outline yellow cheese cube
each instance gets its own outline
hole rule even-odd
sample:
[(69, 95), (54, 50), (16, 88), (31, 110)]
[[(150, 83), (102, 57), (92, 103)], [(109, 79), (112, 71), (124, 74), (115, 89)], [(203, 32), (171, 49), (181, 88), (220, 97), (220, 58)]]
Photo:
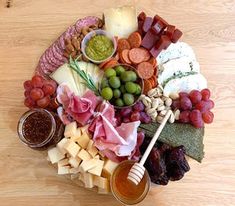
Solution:
[(100, 157), (101, 156), (97, 155), (93, 158), (96, 159), (100, 159)]
[(62, 167), (58, 167), (58, 174), (62, 175), (67, 174), (71, 173), (70, 172), (70, 167), (68, 166), (60, 166)]
[(83, 149), (86, 149), (88, 144), (90, 140), (90, 139), (89, 135), (85, 132), (81, 135), (83, 136), (81, 136), (75, 140)]
[(91, 155), (85, 150), (83, 149), (78, 153), (78, 157), (83, 160), (87, 160), (91, 159)]
[(89, 173), (83, 173), (84, 179), (84, 183), (86, 188), (93, 188), (94, 186), (93, 179), (93, 175)]
[(110, 192), (110, 188), (105, 188), (105, 189), (98, 187), (98, 194), (109, 194)]
[(99, 188), (105, 189), (109, 191), (110, 187), (109, 180), (106, 178), (98, 176), (94, 176), (94, 185), (98, 187)]
[(94, 146), (92, 146), (88, 151), (91, 156), (94, 157), (98, 154), (98, 149)]
[(57, 163), (58, 165), (58, 167), (63, 166), (65, 166), (69, 164), (69, 162), (68, 158), (66, 158), (61, 160)]
[(61, 152), (61, 153), (66, 154), (67, 152), (64, 148), (64, 147), (68, 141), (70, 139), (66, 138), (62, 138), (64, 139), (60, 140), (59, 144), (58, 142), (56, 146)]
[(82, 134), (81, 129), (77, 128), (76, 131), (75, 135), (70, 137), (70, 138), (72, 141), (76, 141), (77, 139), (81, 137)]
[(118, 165), (118, 163), (114, 162), (109, 159), (107, 159), (104, 164), (103, 170), (102, 173), (103, 171), (103, 176), (108, 177), (110, 177), (115, 169)]
[(69, 124), (65, 126), (64, 136), (66, 137), (70, 137), (75, 136), (77, 128), (77, 124), (74, 120), (74, 122), (72, 122)]
[(79, 145), (74, 142), (70, 140), (65, 144), (64, 148), (72, 157), (76, 157), (80, 150), (81, 149)]
[(81, 166), (81, 171), (84, 172), (85, 172), (97, 166), (98, 164), (98, 160), (96, 159), (89, 159), (91, 160), (86, 160), (82, 162), (80, 166)]
[(94, 141), (90, 139), (88, 145), (87, 146), (87, 150), (91, 149), (94, 143)]
[(102, 171), (104, 163), (104, 161), (97, 159), (97, 161), (96, 159), (97, 163), (96, 167), (93, 168), (87, 171), (90, 173), (98, 176), (101, 176)]
[(69, 163), (73, 168), (77, 168), (78, 167), (82, 160), (80, 158), (76, 157), (74, 158), (75, 157), (70, 157), (68, 163), (69, 161)]
[(89, 125), (84, 125), (86, 126), (80, 127), (80, 128), (82, 132), (83, 133), (88, 131), (88, 129)]
[(62, 153), (60, 151), (57, 147), (54, 147), (48, 150), (48, 154), (49, 160), (50, 160), (52, 164), (56, 163), (63, 159), (64, 159), (65, 155)]

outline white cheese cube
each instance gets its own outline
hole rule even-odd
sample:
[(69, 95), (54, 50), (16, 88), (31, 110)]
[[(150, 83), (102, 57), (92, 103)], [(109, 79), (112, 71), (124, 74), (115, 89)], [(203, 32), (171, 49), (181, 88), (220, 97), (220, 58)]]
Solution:
[(64, 159), (65, 155), (62, 153), (60, 151), (57, 147), (54, 147), (48, 150), (48, 156), (52, 164), (56, 163), (63, 159)]
[(69, 163), (73, 168), (77, 168), (78, 167), (82, 160), (80, 158), (76, 157), (74, 158), (75, 157), (70, 157), (68, 163), (69, 161)]
[(70, 137), (75, 136), (77, 131), (76, 132), (77, 128), (77, 124), (74, 120), (74, 122), (72, 122), (69, 124), (65, 126), (64, 136), (66, 137)]
[(94, 176), (94, 180), (93, 178), (94, 182), (94, 185), (98, 187), (99, 188), (105, 189), (109, 191), (110, 187), (109, 182), (110, 181), (106, 178), (98, 176)]
[(70, 172), (70, 166), (60, 166), (62, 167), (58, 167), (58, 174), (60, 175), (69, 174)]
[(93, 179), (93, 175), (89, 173), (83, 173), (84, 179), (84, 183), (86, 188), (93, 188), (94, 186)]
[(90, 139), (89, 135), (85, 132), (81, 135), (83, 136), (80, 136), (80, 137), (76, 139), (76, 142), (84, 149), (86, 149), (88, 144), (90, 140)]
[(81, 163), (81, 171), (84, 172), (85, 172), (97, 166), (98, 164), (98, 160), (96, 159), (89, 159), (91, 160), (86, 160)]
[(104, 163), (104, 161), (100, 160), (97, 159), (97, 161), (96, 159), (97, 163), (96, 167), (93, 168), (87, 171), (90, 173), (98, 176), (101, 176), (102, 171)]
[(81, 149), (79, 145), (74, 142), (70, 140), (69, 140), (64, 147), (64, 148), (72, 157), (76, 157), (80, 150)]
[(82, 134), (81, 129), (78, 128), (77, 127), (76, 132), (73, 137), (72, 135), (70, 139), (73, 141), (75, 141), (80, 137), (81, 137)]
[(78, 153), (78, 157), (83, 160), (85, 161), (91, 159), (91, 155), (85, 150), (83, 149)]
[(69, 164), (69, 162), (67, 158), (61, 160), (57, 163), (58, 165), (58, 167), (65, 166)]
[(67, 152), (64, 148), (64, 147), (68, 140), (67, 138), (62, 138), (64, 139), (60, 140), (59, 144), (58, 142), (56, 146), (60, 151), (61, 153), (66, 154)]
[(98, 154), (98, 149), (94, 146), (92, 146), (88, 151), (91, 156), (94, 157)]
[(114, 162), (109, 159), (107, 159), (104, 164), (103, 171), (104, 176), (106, 177), (110, 177), (115, 169), (118, 165), (118, 163)]

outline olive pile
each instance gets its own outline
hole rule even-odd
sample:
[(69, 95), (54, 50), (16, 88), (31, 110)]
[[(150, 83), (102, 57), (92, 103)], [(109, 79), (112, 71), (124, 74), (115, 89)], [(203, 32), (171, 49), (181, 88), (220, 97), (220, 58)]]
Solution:
[(109, 68), (105, 70), (104, 78), (102, 79), (101, 86), (101, 95), (104, 99), (109, 101), (116, 106), (120, 107), (132, 105), (135, 101), (141, 94), (142, 89), (140, 85), (138, 76), (137, 75), (134, 71), (125, 69), (125, 67), (120, 65), (113, 68)]

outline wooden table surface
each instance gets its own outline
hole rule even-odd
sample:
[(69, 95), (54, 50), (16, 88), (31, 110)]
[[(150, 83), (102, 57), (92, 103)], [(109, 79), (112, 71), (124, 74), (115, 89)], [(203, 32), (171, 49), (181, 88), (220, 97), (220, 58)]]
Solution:
[[(111, 196), (98, 195), (94, 192), (78, 187), (63, 176), (58, 176), (55, 169), (47, 162), (44, 153), (31, 150), (19, 142), (16, 132), (17, 120), (26, 109), (23, 104), (23, 81), (30, 78), (41, 54), (67, 27), (78, 19), (87, 15), (96, 15), (101, 16), (103, 9), (118, 5), (124, 4), (125, 1), (111, 0), (107, 1), (97, 0), (57, 0), (0, 0), (0, 136), (0, 205), (19, 205), (41, 206), (56, 205), (75, 205), (79, 206), (96, 205), (108, 206), (120, 204)], [(235, 0), (182, 0), (178, 1), (170, 0), (140, 0), (137, 5), (139, 11), (144, 11), (151, 15), (158, 13), (171, 23), (178, 26), (184, 33), (183, 40), (193, 46), (201, 66), (201, 70), (208, 80), (209, 87), (213, 93), (213, 99), (216, 104), (214, 111), (215, 119), (213, 124), (206, 126), (205, 145), (205, 158), (201, 164), (190, 159), (191, 169), (181, 181), (170, 183), (166, 186), (153, 187), (145, 201), (139, 204), (149, 206), (169, 206), (200, 205), (207, 206), (235, 205)]]

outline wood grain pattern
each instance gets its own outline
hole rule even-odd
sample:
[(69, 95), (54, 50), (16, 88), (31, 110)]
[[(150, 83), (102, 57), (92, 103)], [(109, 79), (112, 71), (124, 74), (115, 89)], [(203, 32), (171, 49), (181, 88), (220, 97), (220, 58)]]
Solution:
[[(23, 105), (23, 81), (30, 78), (41, 54), (65, 29), (77, 19), (87, 15), (96, 15), (101, 16), (102, 10), (117, 5), (121, 5), (127, 1), (113, 0), (106, 1), (98, 0), (82, 0), (78, 1), (70, 0), (42, 0), (38, 1), (28, 0), (0, 0), (0, 132), (1, 136), (0, 147), (0, 206), (51, 205), (74, 205), (79, 206), (100, 205), (104, 206), (119, 205), (112, 196), (98, 195), (91, 191), (79, 188), (64, 177), (57, 176), (54, 168), (48, 164), (43, 153), (30, 150), (19, 142), (16, 132), (17, 120), (26, 109)], [(139, 205), (153, 206), (157, 205), (166, 206), (172, 205), (177, 206), (191, 205), (198, 206), (209, 206), (234, 205), (235, 197), (235, 75), (235, 0), (183, 0), (179, 1), (169, 0), (139, 0), (137, 5), (139, 11), (144, 10), (150, 15), (159, 14), (184, 31), (183, 40), (191, 44), (194, 48), (202, 68), (202, 73), (207, 77), (209, 86), (213, 92), (213, 98), (216, 104), (214, 111), (215, 115), (215, 123), (206, 127), (205, 146), (206, 156), (201, 165), (190, 159), (191, 172), (187, 173), (184, 179), (178, 182), (171, 182), (167, 187), (153, 186), (145, 201)], [(7, 1), (11, 3), (7, 9)]]

